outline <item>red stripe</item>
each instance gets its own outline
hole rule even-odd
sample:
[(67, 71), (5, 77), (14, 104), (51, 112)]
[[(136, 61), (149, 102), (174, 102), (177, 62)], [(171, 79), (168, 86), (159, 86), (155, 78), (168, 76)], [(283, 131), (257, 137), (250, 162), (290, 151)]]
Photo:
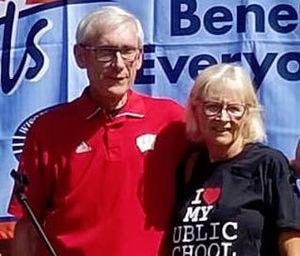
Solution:
[(63, 1), (61, 0), (26, 0), (26, 4), (30, 4), (45, 3), (56, 2)]

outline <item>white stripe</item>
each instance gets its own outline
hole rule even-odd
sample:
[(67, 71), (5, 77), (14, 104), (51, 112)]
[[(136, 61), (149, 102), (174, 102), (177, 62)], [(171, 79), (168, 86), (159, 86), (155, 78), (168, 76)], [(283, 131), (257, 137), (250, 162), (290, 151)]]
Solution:
[(13, 139), (25, 139), (27, 137), (25, 136), (13, 136)]
[(21, 149), (19, 150), (15, 150), (13, 151), (15, 154), (22, 153), (23, 150)]
[(99, 106), (93, 113), (86, 117), (86, 120), (88, 120), (92, 118), (97, 114), (100, 113), (98, 112), (102, 110), (101, 106), (100, 108)]
[(23, 143), (13, 143), (12, 146), (23, 146), (25, 144)]
[(117, 114), (116, 117), (126, 116), (130, 116), (139, 118), (143, 118), (145, 116), (142, 114), (140, 114), (128, 112), (124, 112), (124, 113)]

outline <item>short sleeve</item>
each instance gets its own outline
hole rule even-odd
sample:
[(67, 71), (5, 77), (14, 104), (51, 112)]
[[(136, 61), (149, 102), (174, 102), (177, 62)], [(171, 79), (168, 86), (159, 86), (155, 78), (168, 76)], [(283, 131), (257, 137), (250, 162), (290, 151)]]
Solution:
[(300, 231), (300, 199), (299, 192), (296, 186), (296, 179), (293, 175), (292, 171), (289, 167), (288, 161), (283, 154), (275, 150), (271, 155), (272, 157), (267, 161), (266, 166), (268, 170), (266, 180), (267, 178), (267, 185), (266, 192), (269, 203), (271, 207), (271, 214), (275, 219), (276, 224), (278, 228), (290, 228), (295, 229)]
[[(39, 138), (40, 128), (35, 124), (31, 128), (27, 135), (25, 143), (18, 168), (18, 172), (20, 172), (26, 176), (28, 180), (28, 184), (25, 188), (24, 192), (26, 196), (28, 203), (36, 217), (39, 219), (43, 218), (46, 210), (48, 200), (46, 196), (49, 190), (49, 186), (50, 182), (49, 175), (46, 177), (45, 172), (44, 156), (43, 151), (40, 145)], [(10, 202), (8, 211), (13, 215), (19, 218), (23, 217), (26, 218), (29, 216), (24, 215), (24, 210), (19, 202), (15, 193), (17, 188), (17, 184), (15, 184), (14, 191)]]

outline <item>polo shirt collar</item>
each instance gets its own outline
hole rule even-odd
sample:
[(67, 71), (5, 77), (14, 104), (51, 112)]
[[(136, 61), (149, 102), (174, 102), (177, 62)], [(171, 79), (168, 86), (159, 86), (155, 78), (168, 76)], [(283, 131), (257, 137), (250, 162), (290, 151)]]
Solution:
[[(145, 108), (144, 103), (140, 95), (139, 95), (131, 90), (129, 90), (128, 93), (128, 98), (126, 104), (122, 108), (120, 111), (114, 118), (123, 117), (139, 118), (143, 118), (145, 114)], [(80, 98), (77, 99), (78, 110), (81, 116), (82, 116), (87, 120), (89, 120), (97, 116), (102, 110), (102, 108), (98, 106), (96, 102), (91, 99), (88, 94), (88, 86), (84, 91)]]

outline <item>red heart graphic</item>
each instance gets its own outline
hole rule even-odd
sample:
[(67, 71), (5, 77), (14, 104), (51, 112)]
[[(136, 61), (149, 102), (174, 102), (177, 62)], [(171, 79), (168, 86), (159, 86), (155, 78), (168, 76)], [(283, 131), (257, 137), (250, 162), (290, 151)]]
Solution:
[(221, 189), (218, 187), (214, 187), (210, 188), (205, 188), (205, 190), (203, 194), (203, 198), (204, 200), (208, 205), (213, 204), (219, 199), (221, 193)]

